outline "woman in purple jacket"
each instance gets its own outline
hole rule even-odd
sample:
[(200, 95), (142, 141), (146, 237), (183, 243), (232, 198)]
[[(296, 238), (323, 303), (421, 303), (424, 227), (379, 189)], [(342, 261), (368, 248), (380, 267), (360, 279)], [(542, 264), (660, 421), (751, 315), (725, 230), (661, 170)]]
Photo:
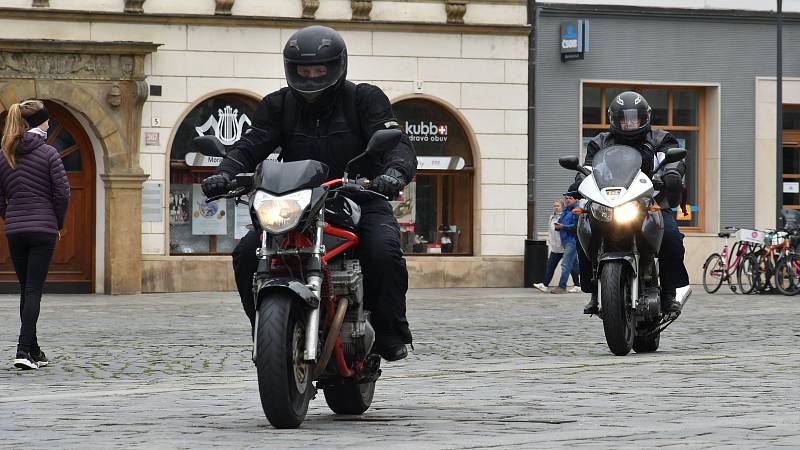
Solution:
[(10, 253), (21, 288), (20, 306), (21, 326), (14, 366), (23, 369), (36, 369), (47, 365), (48, 361), (38, 344), (36, 330), (43, 288), (57, 239), (64, 224), (70, 193), (69, 183), (58, 151), (46, 143), (49, 118), (47, 110), (40, 100), (26, 100), (9, 108), (0, 148), (0, 215), (5, 221), (5, 232)]

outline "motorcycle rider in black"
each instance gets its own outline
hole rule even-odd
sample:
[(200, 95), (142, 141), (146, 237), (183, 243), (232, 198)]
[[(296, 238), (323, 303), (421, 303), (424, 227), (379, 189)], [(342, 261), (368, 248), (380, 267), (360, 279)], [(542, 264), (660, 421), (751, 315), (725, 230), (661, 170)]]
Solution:
[[(400, 128), (387, 97), (378, 87), (368, 84), (356, 85), (346, 80), (347, 54), (345, 42), (335, 30), (320, 26), (310, 26), (298, 31), (290, 37), (284, 48), (285, 72), (288, 86), (266, 96), (259, 104), (251, 126), (244, 131), (242, 138), (229, 149), (216, 174), (202, 181), (203, 192), (209, 197), (227, 193), (230, 181), (239, 173), (253, 172), (257, 166), (279, 147), (282, 161), (316, 160), (328, 165), (330, 178), (340, 178), (348, 161), (363, 152), (371, 135), (381, 129)], [(365, 308), (371, 311), (371, 319), (377, 335), (374, 348), (385, 360), (394, 361), (407, 357), (406, 344), (413, 342), (406, 316), (406, 297), (408, 274), (400, 243), (400, 229), (389, 203), (381, 198), (360, 202), (361, 218), (356, 231), (359, 240), (358, 255), (364, 277)], [(350, 168), (349, 175), (366, 177), (373, 180), (372, 189), (392, 199), (415, 177), (417, 162), (413, 146), (404, 134), (397, 147), (385, 153), (368, 156)], [(260, 244), (258, 230), (250, 230), (233, 251), (233, 264), (237, 286), (245, 312), (253, 326), (255, 315), (252, 281), (258, 262), (256, 251)]]
[[(673, 209), (680, 203), (686, 166), (684, 161), (665, 165), (657, 174), (653, 174), (657, 153), (679, 146), (678, 141), (669, 132), (651, 128), (651, 108), (645, 99), (639, 93), (628, 91), (620, 94), (611, 101), (607, 111), (610, 125), (610, 132), (602, 132), (588, 143), (584, 166), (591, 166), (594, 156), (599, 150), (614, 145), (627, 145), (638, 149), (642, 155), (642, 172), (652, 179), (655, 189), (661, 192), (657, 198), (664, 221), (664, 232), (659, 255), (662, 312), (679, 312), (682, 306), (676, 299), (676, 289), (689, 284), (688, 274), (683, 261), (684, 257), (683, 235), (679, 230)], [(581, 275), (581, 280), (592, 280), (581, 283), (582, 291), (592, 294), (591, 300), (584, 308), (584, 314), (596, 314), (598, 310), (597, 296), (591, 261), (587, 255), (592, 253), (581, 248), (578, 252)], [(580, 172), (575, 181), (581, 181), (584, 177)]]

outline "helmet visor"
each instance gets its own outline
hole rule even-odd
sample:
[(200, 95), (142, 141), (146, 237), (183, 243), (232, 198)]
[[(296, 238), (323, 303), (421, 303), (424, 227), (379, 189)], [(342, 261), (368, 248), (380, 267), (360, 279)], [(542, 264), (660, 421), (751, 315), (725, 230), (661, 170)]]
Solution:
[(624, 131), (634, 131), (641, 128), (647, 124), (646, 112), (639, 109), (625, 109), (610, 114), (610, 120), (612, 127)]
[(320, 92), (337, 83), (344, 73), (345, 69), (344, 62), (340, 59), (322, 63), (309, 64), (285, 61), (285, 70), (287, 81), (290, 87), (302, 93), (309, 94)]

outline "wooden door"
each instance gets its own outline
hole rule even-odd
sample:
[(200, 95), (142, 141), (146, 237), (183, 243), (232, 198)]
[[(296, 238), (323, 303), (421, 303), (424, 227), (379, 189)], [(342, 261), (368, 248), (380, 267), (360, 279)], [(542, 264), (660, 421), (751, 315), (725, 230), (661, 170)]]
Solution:
[[(93, 148), (86, 132), (74, 116), (66, 109), (55, 103), (47, 101), (46, 105), (50, 115), (50, 127), (48, 133), (48, 143), (59, 151), (67, 173), (71, 190), (69, 206), (61, 239), (57, 243), (45, 288), (45, 292), (72, 293), (90, 293), (94, 291), (95, 221), (95, 166)], [(6, 239), (0, 239), (0, 292), (6, 293), (19, 292), (16, 275), (8, 251)]]

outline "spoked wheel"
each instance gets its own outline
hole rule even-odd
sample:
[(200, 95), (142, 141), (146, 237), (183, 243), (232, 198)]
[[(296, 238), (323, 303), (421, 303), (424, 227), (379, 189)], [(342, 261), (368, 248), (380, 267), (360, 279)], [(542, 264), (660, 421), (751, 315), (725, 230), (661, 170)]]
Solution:
[(717, 292), (721, 286), (724, 278), (725, 278), (725, 269), (723, 260), (720, 254), (714, 253), (708, 257), (703, 266), (703, 283), (705, 291), (710, 294)]
[(264, 412), (269, 422), (276, 428), (296, 428), (304, 421), (314, 389), (311, 383), (311, 366), (303, 361), (305, 346), (305, 311), (290, 295), (279, 292), (273, 292), (260, 303), (257, 330), (256, 362), (260, 397)]
[(371, 382), (358, 384), (345, 384), (327, 387), (323, 390), (326, 402), (332, 411), (337, 414), (349, 414), (356, 415), (361, 414), (371, 407), (375, 388), (375, 381)]
[(778, 262), (775, 275), (775, 283), (778, 290), (785, 295), (796, 295), (800, 290), (800, 256), (793, 254), (781, 258)]
[(756, 288), (757, 281), (759, 276), (758, 261), (757, 254), (752, 253), (747, 255), (741, 260), (736, 274), (737, 278), (737, 283), (742, 294), (751, 294)]
[(630, 289), (626, 273), (626, 269), (622, 261), (609, 261), (603, 266), (600, 280), (601, 286), (601, 312), (606, 340), (610, 350), (617, 356), (626, 356), (630, 351), (634, 341), (635, 329), (634, 316), (630, 306)]

